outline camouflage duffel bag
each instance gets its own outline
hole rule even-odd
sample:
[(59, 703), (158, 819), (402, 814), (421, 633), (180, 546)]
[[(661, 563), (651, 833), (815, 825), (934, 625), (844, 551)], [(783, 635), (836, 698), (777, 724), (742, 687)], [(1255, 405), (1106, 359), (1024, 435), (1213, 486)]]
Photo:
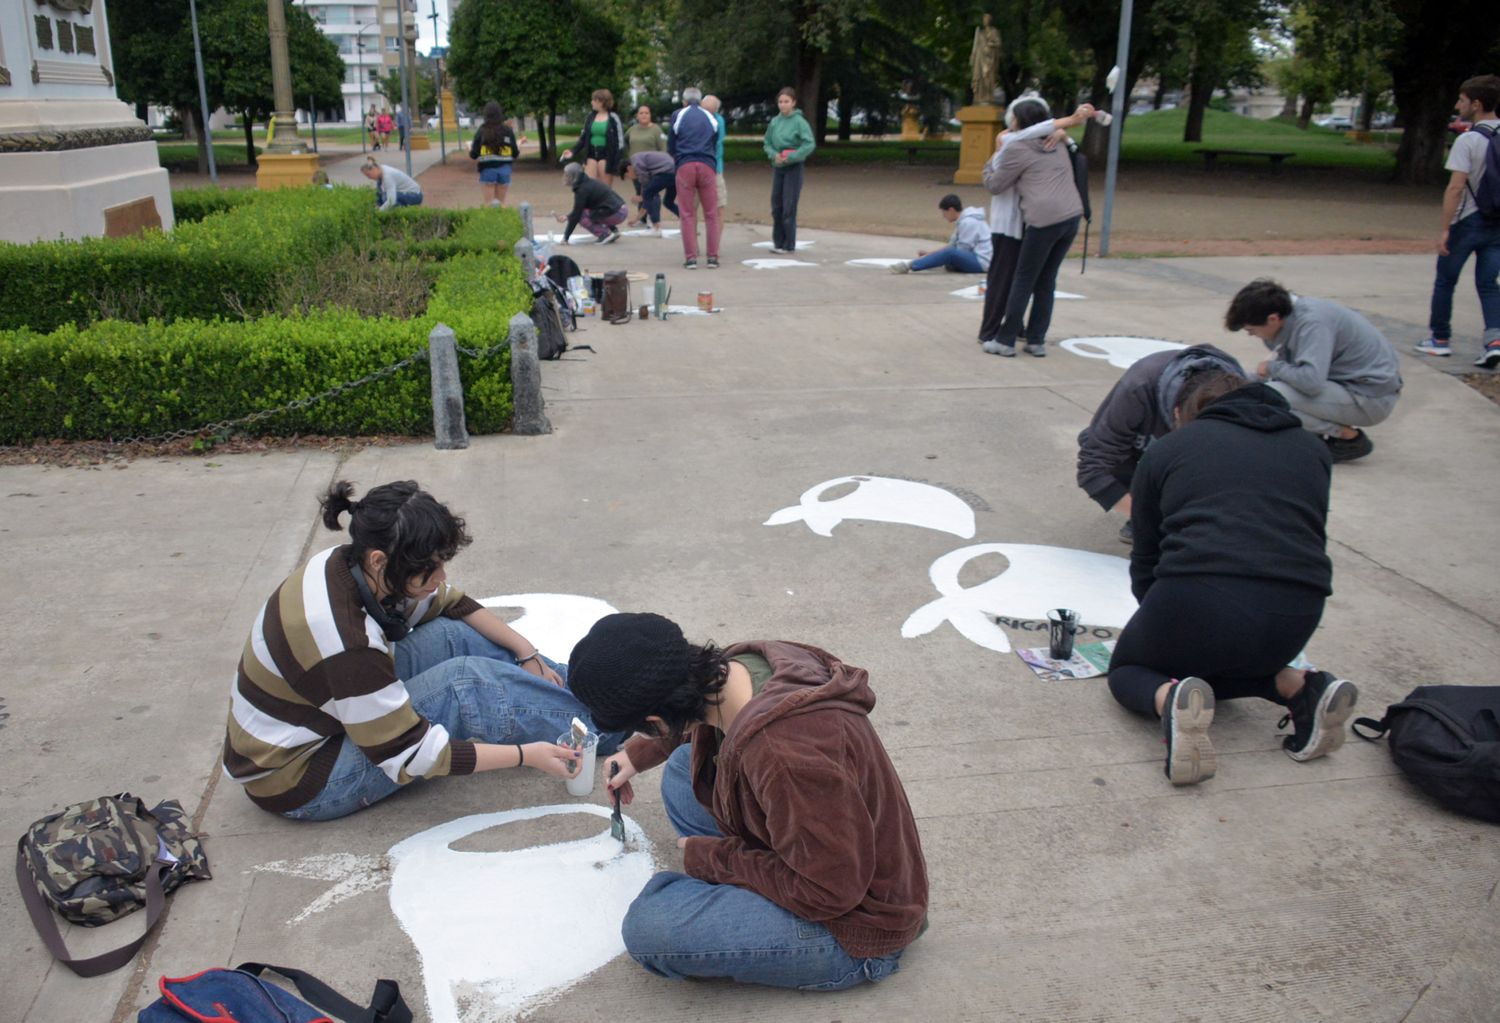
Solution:
[[(126, 964), (141, 947), (165, 907), (165, 895), (187, 881), (212, 877), (199, 837), (189, 831), (179, 802), (167, 799), (148, 812), (140, 799), (126, 793), (74, 804), (33, 824), (18, 842), (17, 875), (23, 898), (36, 929), (51, 953), (80, 976), (97, 976)], [(129, 945), (81, 960), (70, 956), (51, 911), (78, 925), (93, 926), (108, 923), (143, 906), (149, 911), (145, 932)]]

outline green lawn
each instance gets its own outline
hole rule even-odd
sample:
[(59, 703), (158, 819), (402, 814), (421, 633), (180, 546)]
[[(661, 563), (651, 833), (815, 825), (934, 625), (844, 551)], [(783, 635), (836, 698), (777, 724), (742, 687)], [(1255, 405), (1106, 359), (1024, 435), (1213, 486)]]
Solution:
[[(162, 166), (192, 170), (196, 170), (198, 147), (193, 143), (158, 143), (159, 160)], [(242, 136), (237, 144), (215, 141), (214, 148), (216, 165), (220, 167), (243, 166), (247, 164), (245, 147)]]
[(1239, 149), (1296, 153), (1288, 166), (1392, 170), (1400, 133), (1375, 132), (1370, 143), (1355, 142), (1345, 133), (1314, 126), (1303, 130), (1279, 120), (1263, 121), (1215, 110), (1206, 111), (1202, 143), (1182, 143), (1187, 110), (1179, 108), (1129, 116), (1121, 142), (1121, 161), (1141, 163), (1202, 163), (1197, 151), (1202, 148)]

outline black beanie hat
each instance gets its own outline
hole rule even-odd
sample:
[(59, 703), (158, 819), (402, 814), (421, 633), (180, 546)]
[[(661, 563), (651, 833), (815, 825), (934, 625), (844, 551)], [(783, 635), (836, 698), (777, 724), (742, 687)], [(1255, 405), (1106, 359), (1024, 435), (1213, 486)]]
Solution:
[(588, 708), (597, 728), (606, 731), (617, 731), (640, 726), (648, 715), (661, 714), (674, 691), (688, 682), (694, 651), (677, 624), (655, 613), (615, 613), (600, 619), (573, 649), (569, 663), (568, 687)]

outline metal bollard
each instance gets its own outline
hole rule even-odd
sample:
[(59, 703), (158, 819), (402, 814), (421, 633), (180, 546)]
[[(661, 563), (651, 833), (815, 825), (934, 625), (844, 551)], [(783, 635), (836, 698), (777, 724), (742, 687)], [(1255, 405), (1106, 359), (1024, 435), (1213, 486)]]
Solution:
[(513, 251), (515, 256), (522, 265), (524, 280), (529, 284), (535, 280), (537, 272), (537, 263), (533, 245), (528, 239), (522, 238), (516, 242)]
[(552, 433), (552, 427), (544, 411), (544, 402), (541, 390), (541, 374), (538, 357), (536, 328), (531, 319), (523, 314), (518, 313), (510, 319), (509, 335), (513, 392), (513, 412), (512, 433), (519, 435), (537, 435)]
[(518, 209), (523, 225), (523, 238), (530, 241), (534, 240), (534, 230), (532, 205), (528, 202), (523, 202), (519, 204)]
[(456, 339), (453, 330), (440, 322), (430, 331), (428, 348), (429, 354), (435, 447), (441, 450), (468, 448), (469, 442), (465, 420), (462, 382), (457, 358)]

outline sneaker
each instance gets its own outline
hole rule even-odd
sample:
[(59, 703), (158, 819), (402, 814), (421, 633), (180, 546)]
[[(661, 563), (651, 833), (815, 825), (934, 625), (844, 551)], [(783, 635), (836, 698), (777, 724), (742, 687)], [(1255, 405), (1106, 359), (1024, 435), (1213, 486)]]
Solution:
[(1028, 342), (1025, 346), (1025, 350), (1027, 354), (1038, 358), (1042, 358), (1046, 357), (1046, 351), (1044, 343), (1037, 343), (1033, 344)]
[(662, 228), (658, 225), (653, 225), (650, 229), (650, 236), (657, 238), (662, 238)]
[(1490, 369), (1500, 368), (1500, 340), (1487, 343), (1485, 350), (1479, 358), (1475, 360), (1474, 365), (1481, 368)]
[(607, 245), (616, 242), (622, 235), (617, 227), (612, 227), (609, 234), (601, 240), (601, 244)]
[(1012, 358), (1016, 356), (1016, 350), (1014, 345), (1005, 345), (994, 340), (983, 342), (982, 349), (989, 354)]
[(1194, 784), (1212, 777), (1216, 772), (1216, 754), (1206, 733), (1213, 719), (1215, 702), (1212, 688), (1202, 679), (1189, 677), (1175, 684), (1168, 692), (1161, 721), (1166, 750), (1165, 774), (1173, 785)]
[(1133, 545), (1133, 523), (1128, 520), (1122, 525), (1118, 535), (1120, 541), (1128, 545)]
[(770, 250), (771, 253), (776, 254), (786, 254), (787, 250), (781, 248), (773, 245), (773, 246)]
[(1413, 352), (1432, 356), (1447, 357), (1451, 355), (1451, 346), (1449, 340), (1440, 340), (1429, 337), (1413, 346)]
[(719, 268), (719, 259), (715, 256), (711, 256), (707, 258), (706, 263), (707, 268), (711, 269), (715, 269)]
[(1332, 436), (1324, 437), (1329, 449), (1334, 463), (1340, 463), (1354, 460), (1364, 457), (1373, 451), (1373, 442), (1364, 431), (1358, 430), (1355, 438), (1349, 439), (1344, 439)]
[(889, 269), (892, 274), (906, 274), (910, 272), (910, 263), (905, 261), (901, 261), (891, 265)]
[(1322, 671), (1306, 671), (1304, 688), (1288, 704), (1287, 713), (1277, 725), (1282, 729), (1290, 722), (1294, 728), (1294, 734), (1283, 738), (1283, 749), (1293, 760), (1306, 761), (1319, 758), (1339, 748), (1345, 742), (1344, 725), (1352, 714), (1359, 693), (1355, 684)]
[(697, 267), (697, 260), (693, 257), (685, 258), (683, 265), (686, 270), (695, 270)]

